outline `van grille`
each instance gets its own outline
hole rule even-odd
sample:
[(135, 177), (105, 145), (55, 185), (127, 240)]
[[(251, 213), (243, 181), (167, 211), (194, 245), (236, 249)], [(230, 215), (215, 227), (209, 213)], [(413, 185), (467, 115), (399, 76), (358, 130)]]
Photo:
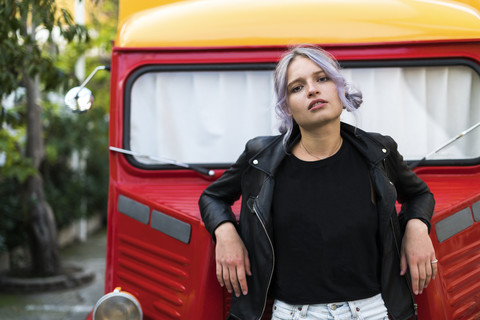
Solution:
[[(448, 300), (453, 310), (453, 319), (479, 319), (480, 317), (478, 302), (480, 298), (480, 270), (478, 267), (480, 264), (480, 241), (476, 241), (442, 258), (441, 262), (444, 270), (444, 276), (446, 287), (446, 292), (448, 296)], [(476, 312), (475, 316), (472, 312)]]
[(146, 299), (143, 297), (137, 297), (144, 301), (153, 301), (153, 309), (147, 308), (150, 306), (145, 306), (144, 311), (146, 316), (155, 309), (156, 318), (160, 312), (171, 319), (181, 319), (181, 313), (180, 311), (184, 303), (182, 298), (187, 290), (187, 285), (188, 275), (187, 268), (191, 262), (185, 257), (163, 249), (149, 243), (121, 233), (118, 238), (121, 242), (118, 253), (118, 265), (119, 269), (117, 275), (121, 281), (127, 283), (129, 287), (136, 289), (143, 294), (152, 295)]

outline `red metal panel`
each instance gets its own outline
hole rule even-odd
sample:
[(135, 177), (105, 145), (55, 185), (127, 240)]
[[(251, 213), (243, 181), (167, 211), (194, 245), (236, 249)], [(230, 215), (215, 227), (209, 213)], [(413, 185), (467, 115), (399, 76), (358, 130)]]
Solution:
[[(212, 242), (201, 221), (197, 205), (199, 194), (213, 180), (192, 172), (183, 170), (163, 171), (149, 171), (133, 167), (121, 154), (111, 152), (110, 159), (109, 221), (105, 289), (107, 293), (119, 286), (137, 296), (145, 310), (145, 319), (181, 319), (218, 320), (223, 319), (228, 306), (224, 303), (223, 292), (216, 281)], [(416, 299), (419, 304), (420, 319), (479, 319), (480, 288), (476, 285), (468, 285), (469, 281), (478, 281), (480, 277), (480, 231), (479, 222), (442, 243), (437, 242), (434, 227), (431, 234), (439, 261), (439, 277)], [(275, 63), (285, 49), (284, 47), (259, 47), (255, 48), (219, 48), (155, 50), (151, 48), (128, 50), (115, 48), (112, 57), (110, 131), (110, 145), (123, 148), (123, 94), (126, 81), (130, 74), (141, 66), (152, 64), (246, 63)], [(373, 60), (463, 58), (480, 61), (480, 41), (459, 42), (379, 44), (356, 46), (325, 46), (340, 60)], [(433, 224), (480, 200), (480, 171), (478, 166), (466, 168), (451, 167), (433, 168), (420, 168), (417, 173), (427, 181), (435, 195), (437, 203)], [(185, 244), (118, 212), (116, 203), (120, 193), (151, 208), (172, 216), (192, 226), (191, 243)], [(217, 171), (216, 178), (223, 172)], [(235, 213), (239, 210), (237, 202)]]
[[(339, 60), (380, 60), (417, 58), (437, 58), (460, 57), (469, 58), (478, 61), (480, 52), (480, 39), (459, 41), (440, 41), (387, 43), (383, 44), (379, 43), (365, 44), (360, 46), (346, 45), (317, 44), (321, 47), (329, 51)], [(122, 55), (127, 54), (130, 62), (138, 61), (138, 65), (164, 63), (168, 64), (183, 63), (251, 63), (276, 62), (288, 47), (271, 46), (267, 47), (256, 47), (240, 48), (236, 47), (214, 48), (137, 48), (133, 49), (119, 48), (115, 47), (113, 51), (122, 56), (122, 60), (126, 58)]]
[(472, 167), (441, 167), (421, 168), (416, 172), (429, 185), (436, 199), (436, 207), (432, 222), (431, 236), (439, 262), (437, 279), (432, 282), (422, 295), (418, 296), (416, 300), (419, 305), (419, 313), (420, 319), (480, 319), (480, 222), (475, 222), (471, 226), (441, 243), (437, 239), (435, 228), (435, 224), (465, 208), (469, 208), (480, 199), (480, 166)]
[(221, 319), (223, 311), (223, 305), (218, 303), (208, 308), (198, 308), (207, 305), (213, 301), (222, 302), (222, 290), (218, 285), (214, 271), (213, 243), (210, 236), (206, 231), (197, 214), (186, 214), (198, 201), (199, 192), (206, 186), (180, 184), (191, 191), (188, 199), (167, 200), (172, 206), (166, 206), (161, 199), (167, 199), (171, 193), (168, 185), (160, 186), (156, 185), (139, 187), (134, 185), (124, 185), (115, 191), (129, 198), (147, 205), (153, 210), (157, 210), (170, 216), (190, 224), (192, 228), (191, 235), (191, 242), (186, 244), (156, 230), (119, 212), (115, 212), (115, 230), (113, 238), (115, 245), (112, 249), (116, 252), (110, 264), (113, 275), (111, 288), (119, 286), (135, 295), (143, 306), (145, 319)]

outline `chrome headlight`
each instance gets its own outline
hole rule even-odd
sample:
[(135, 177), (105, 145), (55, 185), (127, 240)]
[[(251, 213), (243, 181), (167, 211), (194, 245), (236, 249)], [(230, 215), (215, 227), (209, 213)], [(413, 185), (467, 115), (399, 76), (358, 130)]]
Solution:
[(141, 306), (137, 299), (131, 294), (116, 287), (114, 291), (105, 295), (99, 299), (94, 308), (93, 315), (93, 320), (143, 320), (143, 314)]

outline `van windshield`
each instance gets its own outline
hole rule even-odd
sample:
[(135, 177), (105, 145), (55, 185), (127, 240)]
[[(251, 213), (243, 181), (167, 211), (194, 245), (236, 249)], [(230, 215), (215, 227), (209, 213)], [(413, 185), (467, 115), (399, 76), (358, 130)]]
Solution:
[[(153, 156), (168, 158), (187, 163), (204, 164), (229, 164), (235, 161), (242, 151), (248, 139), (260, 135), (278, 134), (278, 120), (274, 109), (275, 101), (272, 66), (261, 70), (192, 70), (164, 71), (161, 67), (141, 73), (131, 81), (130, 98), (125, 104), (129, 111), (129, 127), (126, 131), (126, 140), (130, 149), (136, 152)], [(406, 160), (417, 160), (441, 146), (451, 138), (480, 121), (480, 76), (474, 69), (466, 65), (453, 64), (442, 66), (404, 66), (346, 68), (342, 71), (347, 79), (363, 92), (364, 103), (357, 112), (357, 118), (345, 111), (341, 119), (368, 131), (374, 131), (393, 136)], [(480, 157), (480, 128), (475, 130), (427, 160), (453, 160), (472, 159)], [(151, 164), (148, 159), (138, 158), (139, 163), (147, 165)]]

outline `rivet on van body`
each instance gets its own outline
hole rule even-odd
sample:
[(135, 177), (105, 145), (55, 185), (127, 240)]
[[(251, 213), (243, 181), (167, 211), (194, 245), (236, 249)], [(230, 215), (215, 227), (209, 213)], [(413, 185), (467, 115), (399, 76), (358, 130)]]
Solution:
[(257, 165), (259, 163), (257, 159), (255, 159), (251, 162), (255, 165)]
[(384, 147), (382, 150), (383, 153), (387, 153), (387, 151)]

